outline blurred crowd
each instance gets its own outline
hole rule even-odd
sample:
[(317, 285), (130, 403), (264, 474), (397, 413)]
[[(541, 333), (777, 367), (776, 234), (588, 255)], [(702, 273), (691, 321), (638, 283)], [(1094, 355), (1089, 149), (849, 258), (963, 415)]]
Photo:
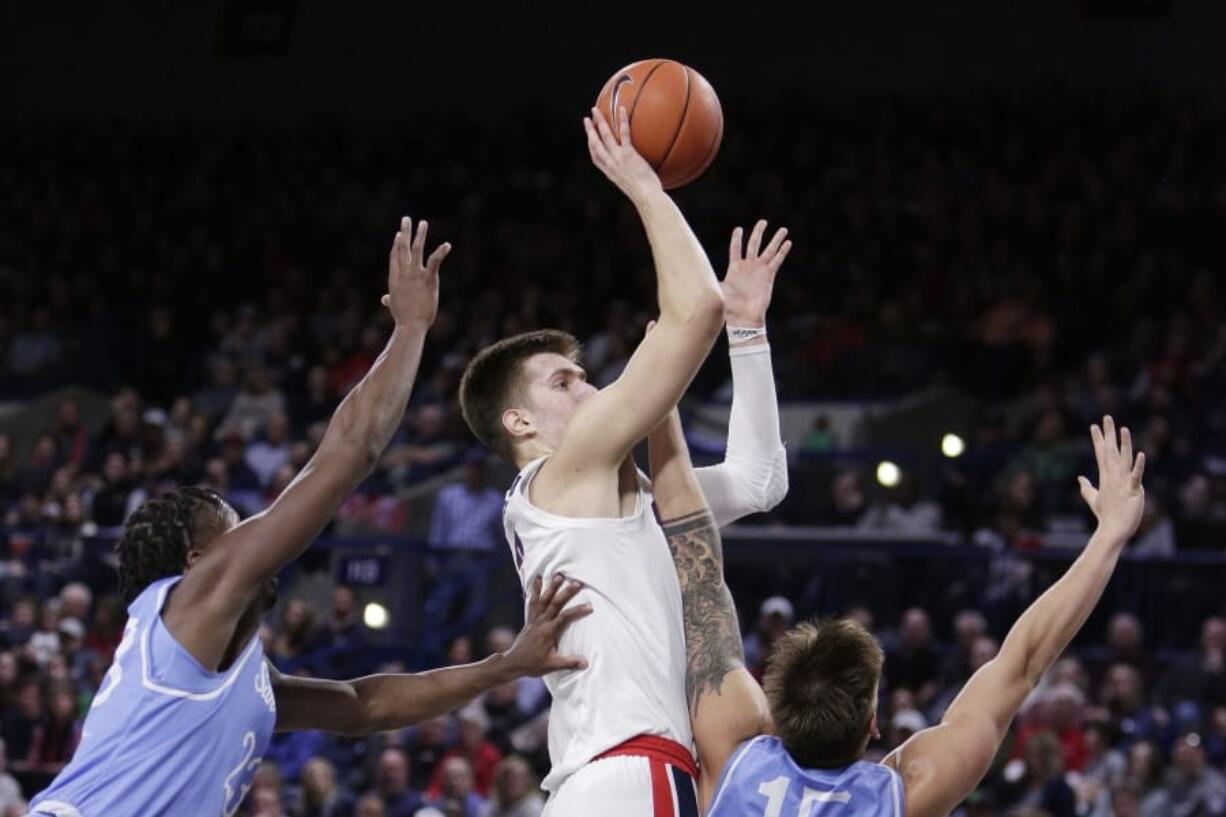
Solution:
[[(228, 132), (83, 121), (0, 135), (8, 161), (0, 170), (0, 395), (21, 399), (68, 383), (88, 387), (113, 399), (106, 428), (81, 430), (73, 405), (62, 405), (33, 446), (0, 437), (0, 493), (9, 525), (115, 523), (141, 497), (175, 481), (207, 481), (249, 512), (268, 502), (306, 459), (332, 409), (378, 354), (391, 323), (379, 304), (390, 237), (402, 212), (430, 219), (432, 242), (450, 240), (457, 248), (444, 267), (442, 305), (403, 430), (351, 510), (394, 530), (399, 512), (379, 499), (456, 464), (470, 442), (454, 401), (459, 375), (471, 353), (498, 336), (543, 325), (571, 329), (586, 342), (586, 364), (597, 385), (617, 377), (649, 317), (654, 292), (648, 247), (632, 210), (589, 164), (578, 127), (540, 110), (487, 121), (436, 112), (407, 123), (347, 125), (324, 119), (289, 132), (250, 123)], [(766, 104), (727, 103), (733, 127), (709, 176), (677, 194), (719, 267), (729, 229), (762, 216), (790, 228), (797, 245), (779, 280), (770, 319), (779, 393), (786, 400), (889, 399), (942, 383), (974, 396), (981, 408), (959, 468), (904, 487), (864, 524), (960, 530), (993, 541), (1026, 542), (1077, 511), (1073, 475), (1085, 460), (1084, 425), (1108, 411), (1132, 426), (1150, 459), (1152, 549), (1216, 547), (1226, 521), (1226, 334), (1221, 293), (1226, 183), (1220, 173), (1222, 124), (1194, 107), (1153, 99), (1065, 98), (1049, 93), (1031, 98), (868, 100), (842, 105), (787, 94)], [(857, 495), (872, 475), (841, 468), (820, 478), (825, 502), (798, 502), (779, 522), (861, 524)], [(717, 353), (693, 386), (696, 397), (726, 394), (727, 365)], [(847, 445), (819, 423), (793, 456), (826, 456)]]
[[(969, 817), (1173, 817), (1226, 815), (1226, 618), (1211, 616), (1202, 621), (1197, 647), (1184, 653), (1153, 649), (1142, 622), (1130, 612), (1110, 613), (1102, 643), (1080, 643), (1056, 664), (1029, 699), (985, 780), (959, 812)], [(536, 817), (544, 806), (538, 782), (548, 770), (546, 738), (549, 697), (540, 679), (522, 679), (491, 691), (460, 710), (405, 730), (358, 739), (305, 731), (274, 736), (241, 814), (270, 817)], [(22, 804), (70, 759), (80, 738), (81, 722), (122, 634), (122, 617), (115, 597), (96, 597), (86, 585), (71, 582), (49, 599), (22, 598), (0, 624), (0, 817), (24, 814)], [(950, 619), (935, 620), (924, 607), (907, 608), (896, 621), (878, 621), (866, 606), (840, 611), (875, 631), (887, 653), (878, 714), (882, 735), (869, 746), (869, 760), (879, 759), (917, 731), (937, 723), (971, 674), (996, 655), (1002, 636), (977, 609), (963, 609)], [(323, 666), (322, 674), (343, 677), (371, 671), (403, 671), (400, 664), (371, 665), (365, 647), (370, 635), (357, 614), (353, 590), (341, 584), (333, 590), (329, 607), (317, 610), (301, 597), (289, 597), (261, 631), (268, 656), (284, 670), (306, 675), (301, 657), (347, 646), (346, 659)], [(803, 615), (786, 597), (774, 596), (763, 601), (744, 638), (747, 665), (760, 679), (776, 639)], [(446, 663), (464, 663), (510, 647), (515, 630), (497, 626), (449, 642)]]
[[(266, 507), (309, 458), (333, 409), (376, 357), (391, 326), (380, 302), (390, 241), (402, 213), (431, 220), (431, 241), (456, 245), (443, 270), (442, 305), (403, 426), (372, 476), (339, 515), (391, 533), (405, 526), (400, 490), (459, 468), (463, 477), (439, 493), (429, 540), (437, 548), (497, 551), (500, 487), (488, 484), (455, 405), (458, 379), (469, 356), (493, 338), (542, 325), (572, 330), (584, 341), (591, 380), (601, 386), (618, 376), (650, 316), (654, 287), (647, 245), (632, 210), (589, 164), (576, 120), (537, 110), (488, 121), (439, 112), (396, 124), (316, 122), (289, 131), (248, 123), (229, 131), (87, 121), (0, 134), (0, 331), (0, 399), (19, 402), (74, 384), (110, 401), (99, 416), (84, 396), (59, 399), (28, 438), (0, 434), (0, 513), (7, 531), (0, 560), (0, 726), (9, 772), (0, 774), (0, 815), (21, 814), (18, 803), (72, 754), (86, 707), (122, 631), (123, 611), (105, 588), (30, 575), (28, 532), (64, 541), (115, 528), (145, 498), (180, 483), (208, 484), (248, 515)], [(797, 242), (777, 285), (770, 326), (779, 394), (784, 401), (892, 400), (938, 383), (972, 396), (978, 406), (962, 457), (878, 491), (871, 472), (822, 417), (793, 451), (792, 496), (765, 521), (906, 533), (953, 532), (996, 552), (1085, 539), (1074, 476), (1094, 473), (1084, 427), (1108, 411), (1130, 426), (1149, 458), (1147, 514), (1134, 553), (1219, 548), (1226, 528), (1226, 317), (1223, 310), (1224, 126), (1195, 107), (1151, 99), (1067, 98), (1048, 93), (1034, 98), (867, 100), (835, 105), (798, 94), (756, 104), (726, 99), (729, 131), (709, 176), (677, 195), (719, 268), (728, 232), (759, 217), (788, 226)], [(1033, 698), (987, 782), (964, 807), (968, 815), (1175, 817), (1226, 814), (1226, 621), (1206, 618), (1199, 650), (1189, 655), (1151, 655), (1139, 620), (1119, 613), (1102, 644), (1063, 661)], [(463, 711), (404, 732), (355, 741), (310, 733), (276, 738), (246, 807), (249, 815), (537, 815), (547, 697), (537, 682), (499, 688)], [(919, 607), (877, 628), (888, 649), (878, 754), (937, 719), (969, 672), (993, 655), (999, 637), (974, 610), (935, 623)], [(290, 599), (265, 637), (270, 655), (294, 672), (302, 655), (364, 643), (352, 593), (338, 587), (327, 611)], [(745, 645), (757, 670), (794, 611), (787, 599), (769, 598)], [(504, 647), (514, 633), (500, 628), (451, 642), (447, 659), (460, 662)], [(697, 398), (726, 397), (727, 366), (716, 353), (693, 385)]]

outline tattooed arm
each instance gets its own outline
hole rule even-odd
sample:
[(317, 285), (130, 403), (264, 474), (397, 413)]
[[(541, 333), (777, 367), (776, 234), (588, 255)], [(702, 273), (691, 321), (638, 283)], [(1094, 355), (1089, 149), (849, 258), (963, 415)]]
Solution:
[(742, 742), (769, 729), (769, 716), (764, 693), (745, 667), (739, 624), (733, 600), (723, 576), (723, 554), (720, 533), (695, 476), (676, 411), (648, 438), (655, 501), (675, 564), (682, 593), (684, 625), (687, 648), (686, 692), (700, 763), (699, 798), (702, 811), (706, 809), (726, 761)]

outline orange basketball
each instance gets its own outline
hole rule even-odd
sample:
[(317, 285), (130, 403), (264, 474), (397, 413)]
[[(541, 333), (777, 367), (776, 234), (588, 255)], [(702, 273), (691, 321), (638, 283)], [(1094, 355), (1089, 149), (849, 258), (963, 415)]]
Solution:
[(625, 107), (629, 116), (631, 138), (635, 147), (658, 173), (665, 189), (677, 188), (694, 180), (709, 166), (718, 151), (723, 136), (723, 115), (718, 98), (710, 83), (695, 70), (676, 61), (664, 59), (650, 59), (633, 63), (615, 73), (601, 89), (596, 105), (616, 132), (617, 106)]

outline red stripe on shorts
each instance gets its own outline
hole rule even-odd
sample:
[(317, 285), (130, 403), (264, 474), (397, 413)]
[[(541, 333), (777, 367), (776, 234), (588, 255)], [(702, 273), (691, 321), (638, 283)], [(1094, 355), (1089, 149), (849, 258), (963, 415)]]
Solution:
[(676, 817), (672, 789), (666, 767), (670, 765), (680, 769), (696, 780), (698, 775), (698, 767), (691, 752), (675, 741), (652, 735), (639, 735), (595, 757), (593, 761), (620, 756), (632, 756), (643, 757), (649, 759), (652, 785), (653, 817)]

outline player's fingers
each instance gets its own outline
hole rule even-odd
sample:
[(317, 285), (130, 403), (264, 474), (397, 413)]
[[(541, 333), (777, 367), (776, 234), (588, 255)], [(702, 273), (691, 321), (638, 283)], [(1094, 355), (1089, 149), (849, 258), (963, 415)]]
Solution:
[(574, 656), (559, 656), (554, 657), (550, 663), (550, 671), (565, 670), (582, 670), (587, 669), (588, 663), (585, 658)]
[(453, 246), (449, 242), (445, 242), (436, 248), (431, 254), (427, 261), (427, 269), (431, 275), (437, 276), (439, 268), (444, 259), (448, 256)]
[[(546, 620), (557, 618), (565, 607), (583, 587), (582, 583), (575, 581), (571, 581), (555, 590), (545, 612)], [(560, 583), (562, 577), (558, 577)]]
[(572, 623), (591, 614), (593, 611), (592, 605), (584, 603), (567, 608), (559, 615), (557, 620), (560, 632)]
[(768, 223), (764, 220), (759, 220), (755, 225), (750, 235), (746, 252), (746, 257), (751, 258), (755, 258), (759, 257), (760, 253), (761, 242)]
[(601, 111), (593, 107), (593, 121), (595, 122), (596, 128), (602, 142), (610, 152), (618, 145), (618, 143), (607, 120)]
[(611, 158), (598, 133), (594, 124), (591, 119), (584, 117), (584, 126), (587, 134), (589, 151), (593, 160), (602, 170), (607, 169), (611, 162)]
[(743, 260), (743, 229), (738, 226), (732, 232), (730, 244), (729, 255), (730, 263)]
[(1126, 427), (1122, 427), (1119, 434), (1120, 438), (1120, 457), (1124, 468), (1131, 469), (1133, 462), (1133, 444), (1130, 430)]
[(1130, 474), (1132, 482), (1134, 488), (1138, 488), (1142, 485), (1142, 480), (1146, 464), (1146, 456), (1144, 452), (1138, 452)]
[(769, 267), (772, 272), (777, 272), (786, 258), (792, 248), (793, 244), (792, 240), (786, 240), (782, 245), (779, 250), (774, 256), (769, 263)]
[(1087, 478), (1079, 475), (1078, 480), (1080, 488), (1080, 492), (1083, 499), (1092, 510), (1095, 506), (1098, 491), (1092, 485)]
[(763, 252), (763, 256), (769, 259), (779, 252), (789, 231), (785, 228), (779, 228), (772, 237), (766, 248)]
[(1104, 461), (1109, 463), (1114, 461), (1118, 457), (1119, 447), (1114, 420), (1109, 414), (1103, 418), (1102, 428), (1105, 442), (1104, 447)]
[(1091, 435), (1100, 481), (1105, 471), (1104, 447), (1105, 445), (1103, 434), (1101, 428), (1096, 424), (1092, 424), (1091, 429)]
[(418, 223), (417, 231), (412, 246), (412, 254), (414, 258), (419, 259), (424, 258), (424, 248), (426, 241), (428, 230), (428, 223), (425, 219)]
[(529, 596), (529, 607), (533, 616), (539, 612), (543, 583), (542, 577), (538, 575), (532, 583), (531, 590)]
[(626, 146), (633, 146), (631, 137), (629, 115), (625, 106), (619, 106), (617, 115), (618, 119), (618, 136), (619, 144)]

